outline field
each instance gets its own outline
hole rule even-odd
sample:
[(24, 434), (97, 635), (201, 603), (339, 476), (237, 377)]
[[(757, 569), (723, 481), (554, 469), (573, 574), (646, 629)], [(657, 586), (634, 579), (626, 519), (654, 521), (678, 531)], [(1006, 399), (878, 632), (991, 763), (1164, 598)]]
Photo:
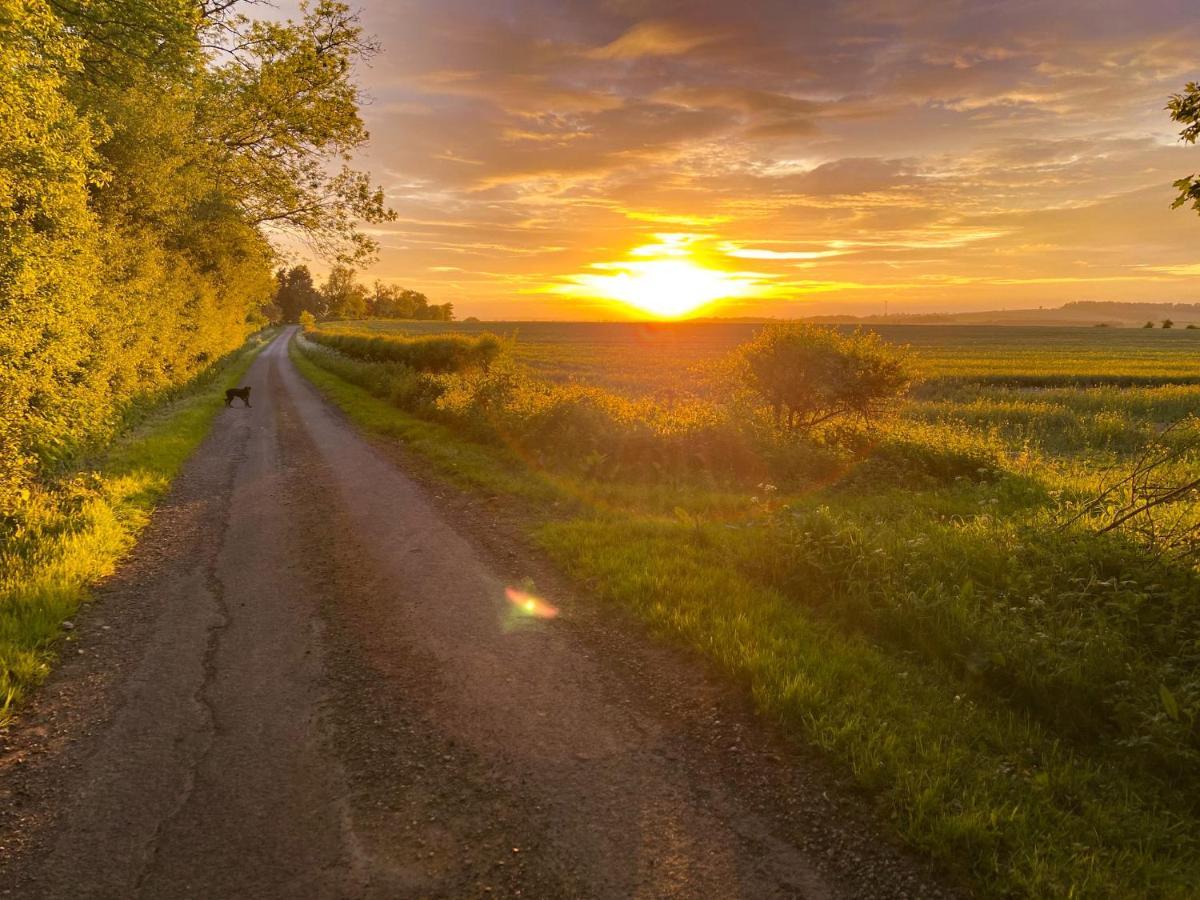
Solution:
[[(716, 362), (760, 326), (700, 323), (668, 325), (520, 323), (404, 325), (403, 333), (493, 333), (515, 337), (490, 372), (423, 376), (405, 367), (332, 350), (319, 330), (296, 345), (301, 368), (367, 428), (403, 439), (458, 483), (528, 502), (530, 533), (564, 569), (602, 599), (635, 611), (667, 638), (691, 645), (752, 691), (762, 711), (851, 771), (907, 841), (941, 859), (986, 894), (1048, 896), (1193, 896), (1200, 881), (1200, 580), (1194, 560), (1166, 539), (1196, 526), (1200, 511), (1194, 494), (1131, 527), (1108, 530), (1120, 491), (1093, 501), (1157, 445), (1171, 458), (1153, 476), (1169, 483), (1196, 476), (1195, 426), (1168, 427), (1200, 409), (1200, 331), (903, 326), (878, 329), (886, 339), (911, 346), (921, 377), (907, 400), (880, 426), (836, 429), (801, 440), (771, 432), (752, 410), (723, 398)], [(391, 332), (392, 324), (341, 324), (333, 332)]]
[[(918, 353), (924, 371), (929, 377), (989, 380), (1084, 379), (1105, 382), (1200, 383), (1200, 330), (1127, 329), (1078, 327), (910, 326), (873, 326), (886, 340), (910, 346)], [(560, 380), (573, 378), (630, 392), (657, 392), (681, 385), (694, 387), (689, 369), (723, 355), (750, 338), (762, 325), (747, 323), (584, 323), (516, 322), (458, 323), (373, 321), (360, 324), (367, 329), (408, 334), (485, 333), (516, 337), (515, 356), (543, 376)]]

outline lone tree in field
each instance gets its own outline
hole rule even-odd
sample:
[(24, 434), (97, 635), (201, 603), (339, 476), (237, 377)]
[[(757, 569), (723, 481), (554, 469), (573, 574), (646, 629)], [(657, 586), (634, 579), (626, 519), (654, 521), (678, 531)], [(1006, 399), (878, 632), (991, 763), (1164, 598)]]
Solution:
[(868, 421), (879, 417), (910, 386), (912, 376), (906, 352), (883, 342), (876, 333), (857, 332), (845, 335), (832, 329), (802, 324), (785, 324), (766, 327), (738, 351), (736, 360), (743, 382), (770, 406), (776, 426), (801, 433), (836, 418), (855, 417)]

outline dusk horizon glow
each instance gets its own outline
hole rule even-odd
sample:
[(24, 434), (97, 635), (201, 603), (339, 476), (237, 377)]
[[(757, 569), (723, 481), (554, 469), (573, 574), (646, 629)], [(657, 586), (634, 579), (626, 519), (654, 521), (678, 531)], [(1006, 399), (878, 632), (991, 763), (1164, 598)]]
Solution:
[(381, 246), (379, 261), (360, 276), (421, 290), (434, 302), (452, 302), (459, 317), (561, 319), (687, 316), (796, 316), (830, 313), (927, 312), (1046, 306), (1081, 300), (1200, 302), (1200, 218), (1172, 208), (1173, 181), (1200, 169), (1200, 150), (1181, 143), (1164, 107), (1170, 95), (1199, 77), (1200, 11), (1183, 2), (1016, 4), (961, 0), (935, 12), (920, 2), (674, 3), (657, 0), (384, 3), (365, 0), (362, 20), (383, 50), (358, 76), (371, 100), (363, 111), (373, 142), (357, 162), (382, 184), (398, 219), (369, 229)]

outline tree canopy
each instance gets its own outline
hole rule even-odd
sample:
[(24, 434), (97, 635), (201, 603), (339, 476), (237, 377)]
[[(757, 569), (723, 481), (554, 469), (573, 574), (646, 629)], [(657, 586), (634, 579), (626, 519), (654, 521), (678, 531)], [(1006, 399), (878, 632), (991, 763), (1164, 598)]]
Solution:
[[(389, 218), (381, 191), (348, 165), (349, 155), (366, 141), (353, 65), (376, 50), (347, 5), (329, 0), (304, 3), (295, 21), (256, 21), (250, 0), (0, 0), (0, 531), (10, 527), (24, 499), (43, 476), (119, 428), (133, 402), (179, 385), (232, 349), (276, 312), (269, 306), (278, 295), (273, 241), (288, 234), (337, 264), (360, 264), (373, 256), (375, 244), (359, 225)], [(313, 302), (311, 281), (295, 276), (296, 316)]]
[(766, 326), (734, 355), (734, 366), (744, 384), (768, 404), (776, 425), (791, 431), (806, 431), (835, 418), (856, 417), (868, 422), (876, 418), (907, 389), (913, 378), (905, 351), (888, 345), (875, 332), (840, 333), (830, 328), (799, 323)]
[[(1194, 145), (1200, 135), (1200, 83), (1188, 82), (1183, 93), (1172, 95), (1167, 107), (1173, 120), (1177, 123), (1184, 126), (1180, 133), (1181, 140)], [(1174, 209), (1189, 203), (1193, 209), (1200, 213), (1200, 178), (1195, 173), (1173, 183), (1179, 193), (1173, 204)]]

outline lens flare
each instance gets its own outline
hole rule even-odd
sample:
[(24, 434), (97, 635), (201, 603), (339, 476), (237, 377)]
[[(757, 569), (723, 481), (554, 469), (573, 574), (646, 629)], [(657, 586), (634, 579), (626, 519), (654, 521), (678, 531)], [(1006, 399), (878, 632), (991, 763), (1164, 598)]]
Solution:
[(506, 598), (512, 606), (514, 611), (521, 616), (542, 619), (552, 619), (558, 616), (558, 609), (543, 599), (514, 587), (508, 587), (505, 591)]

